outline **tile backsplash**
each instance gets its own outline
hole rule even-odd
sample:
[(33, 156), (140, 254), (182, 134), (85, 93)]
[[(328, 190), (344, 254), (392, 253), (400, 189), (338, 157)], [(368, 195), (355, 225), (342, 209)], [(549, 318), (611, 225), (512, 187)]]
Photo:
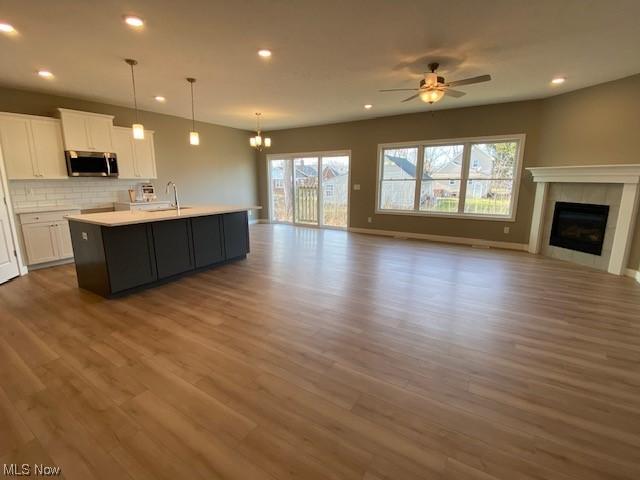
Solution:
[(124, 200), (127, 196), (127, 190), (134, 187), (138, 181), (126, 180), (89, 178), (72, 178), (74, 179), (48, 180), (13, 180), (9, 182), (9, 188), (14, 210), (18, 211), (25, 208), (74, 205), (81, 209), (111, 207), (114, 202)]

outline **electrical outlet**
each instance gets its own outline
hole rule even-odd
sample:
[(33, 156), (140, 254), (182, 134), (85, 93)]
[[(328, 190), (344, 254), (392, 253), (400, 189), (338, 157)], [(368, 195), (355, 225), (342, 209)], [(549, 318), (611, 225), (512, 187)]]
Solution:
[(504, 232), (504, 234), (509, 234), (510, 232), (510, 228), (509, 226), (505, 226), (503, 230)]
[(81, 235), (82, 236), (82, 240), (88, 240), (88, 236), (87, 232), (82, 232)]
[(368, 217), (367, 221), (369, 222), (367, 223), (372, 223), (372, 217)]

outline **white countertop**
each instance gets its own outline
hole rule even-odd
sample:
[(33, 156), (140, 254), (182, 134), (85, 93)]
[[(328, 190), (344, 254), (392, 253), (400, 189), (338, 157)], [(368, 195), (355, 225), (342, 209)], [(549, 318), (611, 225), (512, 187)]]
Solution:
[(258, 209), (263, 208), (258, 206), (214, 205), (200, 205), (196, 206), (185, 206), (181, 208), (180, 215), (173, 209), (169, 211), (119, 211), (83, 214), (69, 215), (65, 217), (69, 220), (82, 222), (105, 226), (119, 226), (185, 218), (214, 215)]
[(16, 214), (39, 213), (46, 212), (63, 211), (68, 210), (80, 210), (80, 207), (71, 205), (64, 205), (62, 206), (44, 206), (21, 208), (15, 209), (14, 212)]

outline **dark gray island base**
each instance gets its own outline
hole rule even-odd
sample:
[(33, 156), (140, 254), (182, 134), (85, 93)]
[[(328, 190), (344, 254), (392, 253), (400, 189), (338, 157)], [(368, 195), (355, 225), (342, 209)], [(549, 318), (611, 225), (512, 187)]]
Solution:
[(232, 260), (245, 258), (249, 251), (248, 211), (154, 221), (116, 226), (108, 226), (82, 222), (69, 217), (69, 223), (79, 287), (106, 297), (117, 296), (172, 280), (188, 273), (226, 263)]

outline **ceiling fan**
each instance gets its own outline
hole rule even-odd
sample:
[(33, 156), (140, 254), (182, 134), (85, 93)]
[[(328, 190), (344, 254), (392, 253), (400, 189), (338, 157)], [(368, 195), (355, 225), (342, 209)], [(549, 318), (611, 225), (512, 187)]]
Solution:
[(490, 81), (491, 75), (485, 75), (449, 82), (445, 82), (444, 77), (437, 75), (436, 71), (439, 67), (439, 63), (430, 63), (428, 66), (430, 73), (425, 73), (424, 77), (420, 82), (419, 88), (410, 88), (388, 89), (378, 90), (382, 92), (407, 91), (416, 91), (417, 93), (401, 101), (406, 102), (414, 99), (418, 97), (425, 102), (431, 104), (441, 100), (445, 94), (458, 98), (463, 96), (467, 93), (460, 91), (451, 89), (450, 87), (475, 84)]

